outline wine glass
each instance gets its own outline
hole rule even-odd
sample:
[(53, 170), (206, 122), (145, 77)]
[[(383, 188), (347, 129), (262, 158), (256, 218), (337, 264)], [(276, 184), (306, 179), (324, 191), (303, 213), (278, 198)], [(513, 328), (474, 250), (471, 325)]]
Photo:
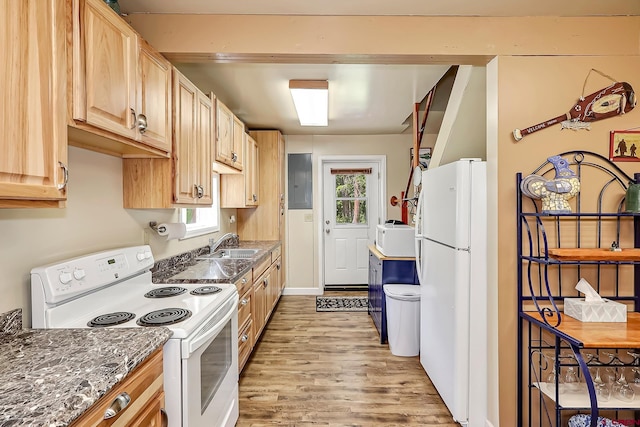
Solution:
[(552, 372), (548, 375), (546, 380), (548, 389), (551, 393), (555, 394), (556, 388), (556, 381), (559, 388), (558, 392), (560, 393), (563, 391), (563, 387), (564, 379), (561, 375), (557, 375), (555, 358), (550, 356), (548, 357), (553, 361), (552, 366)]
[(633, 378), (630, 382), (630, 385), (633, 390), (637, 393), (640, 389), (640, 368), (635, 367), (631, 369), (633, 373), (634, 373)]
[(635, 392), (634, 390), (627, 381), (625, 377), (625, 368), (620, 368), (620, 376), (614, 384), (613, 388), (616, 397), (625, 402), (630, 402), (634, 400), (635, 396)]
[(596, 396), (599, 401), (606, 402), (610, 400), (611, 396), (611, 390), (608, 384), (602, 380), (600, 373), (600, 369), (598, 366), (596, 369), (595, 377), (593, 378), (593, 382)]
[(576, 370), (573, 366), (569, 366), (566, 371), (563, 382), (567, 391), (571, 392), (575, 392), (579, 391), (580, 387), (580, 381), (577, 374)]

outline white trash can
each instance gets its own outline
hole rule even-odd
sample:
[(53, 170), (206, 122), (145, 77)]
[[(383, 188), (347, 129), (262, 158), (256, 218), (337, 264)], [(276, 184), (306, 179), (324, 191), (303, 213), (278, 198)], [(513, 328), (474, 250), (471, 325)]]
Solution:
[(398, 356), (418, 356), (420, 348), (420, 285), (392, 284), (385, 284), (383, 288), (386, 300), (386, 309), (388, 340), (390, 349), (392, 354)]

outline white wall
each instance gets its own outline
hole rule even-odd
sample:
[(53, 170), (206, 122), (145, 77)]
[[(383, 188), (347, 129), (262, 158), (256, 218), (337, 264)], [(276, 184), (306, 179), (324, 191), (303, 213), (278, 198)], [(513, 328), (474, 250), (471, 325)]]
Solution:
[[(34, 267), (93, 252), (117, 247), (150, 243), (156, 260), (164, 258), (206, 245), (210, 237), (218, 237), (223, 233), (236, 230), (236, 224), (229, 223), (229, 217), (236, 214), (236, 209), (221, 209), (221, 232), (181, 241), (176, 240), (168, 242), (148, 230), (148, 221), (169, 222), (178, 220), (178, 209), (130, 210), (122, 209), (122, 159), (74, 147), (69, 147), (69, 159), (70, 175), (67, 207), (60, 209), (0, 209), (0, 226), (3, 233), (0, 242), (0, 291), (4, 297), (0, 299), (0, 313), (21, 307), (25, 313), (25, 326), (30, 324), (29, 271)], [(387, 159), (387, 219), (400, 219), (400, 208), (390, 206), (388, 199), (394, 195), (398, 197), (405, 188), (409, 172), (409, 150), (412, 144), (411, 132), (404, 135), (344, 136), (287, 136), (287, 153), (312, 152), (314, 169), (317, 164), (317, 157), (323, 155), (385, 155)], [(317, 216), (315, 210), (287, 211), (288, 276), (287, 293), (300, 288), (302, 293), (319, 289), (316, 240)], [(314, 206), (317, 206), (317, 190), (314, 182)]]
[(387, 219), (401, 219), (400, 206), (392, 207), (388, 200), (393, 196), (400, 198), (400, 192), (405, 190), (410, 171), (410, 149), (412, 145), (412, 136), (409, 132), (402, 135), (346, 135), (342, 136), (318, 135), (313, 136), (291, 135), (286, 136), (286, 153), (312, 153), (313, 174), (313, 210), (287, 210), (287, 246), (288, 260), (286, 293), (290, 294), (319, 293), (321, 288), (319, 281), (319, 257), (317, 246), (317, 225), (322, 216), (320, 208), (317, 180), (318, 156), (335, 155), (386, 155), (387, 172), (386, 191), (387, 199), (384, 204), (387, 208), (386, 213)]
[[(148, 239), (156, 260), (206, 245), (209, 238), (221, 233), (185, 240), (167, 242), (155, 234), (145, 239), (145, 230), (152, 219), (161, 222), (177, 220), (177, 209), (154, 210), (126, 210), (122, 208), (122, 159), (78, 148), (69, 147), (69, 186), (67, 207), (60, 209), (0, 209), (0, 228), (2, 235), (0, 242), (0, 313), (19, 308), (24, 310), (25, 327), (30, 325), (30, 270), (34, 267), (93, 252), (117, 247), (142, 244)], [(235, 228), (229, 224), (228, 217), (236, 211), (224, 209), (222, 213), (222, 233)]]
[(468, 66), (459, 66), (432, 155), (431, 165), (435, 166), (447, 164), (462, 158), (480, 158), (486, 161), (486, 67)]

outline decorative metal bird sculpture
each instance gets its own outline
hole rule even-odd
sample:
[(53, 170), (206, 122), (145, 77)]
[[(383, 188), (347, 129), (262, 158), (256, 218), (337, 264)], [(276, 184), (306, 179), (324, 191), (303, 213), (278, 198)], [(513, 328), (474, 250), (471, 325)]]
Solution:
[(541, 199), (542, 203), (542, 213), (555, 214), (572, 212), (568, 200), (577, 195), (580, 190), (580, 183), (579, 179), (574, 172), (570, 169), (567, 160), (557, 155), (547, 159), (554, 167), (556, 173), (554, 179), (550, 180), (535, 174), (529, 175), (522, 180), (520, 186), (522, 193), (527, 196), (534, 199)]

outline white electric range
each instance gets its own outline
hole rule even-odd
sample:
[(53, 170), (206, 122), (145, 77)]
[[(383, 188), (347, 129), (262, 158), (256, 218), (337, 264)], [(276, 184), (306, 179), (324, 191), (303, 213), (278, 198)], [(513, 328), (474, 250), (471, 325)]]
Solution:
[(152, 284), (150, 268), (155, 264), (149, 245), (122, 248), (90, 254), (35, 268), (31, 272), (32, 328), (126, 328), (165, 326), (174, 333), (163, 348), (165, 403), (170, 427), (203, 427), (234, 426), (238, 417), (238, 380), (237, 315), (238, 295), (234, 284)]

